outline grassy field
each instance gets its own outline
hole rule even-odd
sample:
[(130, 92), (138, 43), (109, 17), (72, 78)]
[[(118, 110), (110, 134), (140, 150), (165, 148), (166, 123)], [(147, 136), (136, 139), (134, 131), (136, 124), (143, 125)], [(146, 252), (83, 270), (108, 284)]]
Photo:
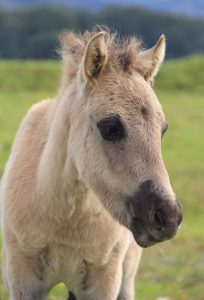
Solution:
[[(144, 250), (143, 255), (135, 283), (136, 289), (136, 299), (141, 300), (158, 300), (162, 299), (175, 300), (179, 299), (194, 300), (204, 300), (204, 177), (204, 67), (204, 57), (200, 56), (165, 62), (156, 78), (154, 88), (160, 101), (169, 124), (169, 128), (162, 141), (162, 151), (165, 164), (170, 176), (172, 185), (183, 206), (184, 219), (178, 235), (171, 241)], [(60, 79), (60, 63), (55, 61), (0, 61), (0, 68), (0, 177), (2, 176), (4, 167), (9, 155), (14, 137), (21, 120), (31, 105), (39, 100), (49, 97), (53, 97), (57, 92)], [(57, 286), (50, 292), (49, 299), (66, 299), (67, 291), (65, 287)], [(0, 274), (0, 291), (2, 300), (8, 299)]]

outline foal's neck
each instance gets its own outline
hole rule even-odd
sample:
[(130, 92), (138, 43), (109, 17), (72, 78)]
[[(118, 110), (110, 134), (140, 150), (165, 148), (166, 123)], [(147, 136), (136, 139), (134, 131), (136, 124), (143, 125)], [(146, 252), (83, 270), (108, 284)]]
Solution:
[(42, 201), (44, 209), (49, 210), (52, 215), (56, 215), (56, 211), (60, 212), (57, 216), (68, 218), (72, 216), (75, 212), (77, 210), (82, 213), (90, 209), (94, 205), (97, 212), (97, 206), (100, 210), (100, 204), (93, 194), (86, 186), (83, 182), (79, 180), (77, 171), (71, 152), (67, 146), (69, 138), (69, 116), (63, 108), (63, 100), (60, 104), (61, 99), (58, 98), (53, 101), (52, 114), (48, 111), (49, 118), (48, 125), (49, 129), (46, 143), (41, 158), (39, 165), (37, 177), (37, 185), (38, 191), (43, 199)]

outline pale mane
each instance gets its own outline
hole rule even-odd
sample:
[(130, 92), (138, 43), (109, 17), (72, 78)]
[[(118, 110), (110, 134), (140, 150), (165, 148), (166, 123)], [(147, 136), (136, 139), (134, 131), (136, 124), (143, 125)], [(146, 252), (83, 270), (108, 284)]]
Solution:
[(137, 54), (141, 51), (141, 41), (135, 37), (125, 38), (121, 39), (116, 33), (112, 34), (110, 32), (107, 28), (96, 26), (91, 31), (87, 31), (83, 34), (78, 34), (71, 31), (66, 31), (61, 35), (60, 40), (60, 48), (57, 52), (62, 56), (64, 72), (63, 76), (67, 83), (75, 76), (85, 51), (85, 49), (90, 39), (97, 33), (101, 31), (105, 32), (105, 41), (107, 49), (108, 55), (108, 62), (111, 67), (115, 69), (122, 68), (125, 72), (129, 71), (129, 67), (135, 64)]

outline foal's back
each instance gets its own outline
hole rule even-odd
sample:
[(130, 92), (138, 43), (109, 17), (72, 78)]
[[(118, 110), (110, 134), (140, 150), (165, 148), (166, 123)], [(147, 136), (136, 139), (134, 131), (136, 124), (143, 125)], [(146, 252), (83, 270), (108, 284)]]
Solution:
[(11, 154), (2, 180), (1, 189), (1, 193), (2, 197), (1, 201), (2, 209), (6, 215), (6, 219), (15, 236), (22, 233), (17, 230), (21, 231), (22, 227), (28, 228), (33, 226), (32, 219), (30, 223), (28, 215), (32, 209), (34, 215), (37, 208), (36, 201), (32, 201), (33, 197), (36, 192), (36, 179), (38, 166), (43, 150), (45, 146), (49, 130), (49, 116), (51, 112), (52, 102), (51, 100), (46, 100), (32, 106), (28, 113), (23, 120), (18, 131), (13, 145)]

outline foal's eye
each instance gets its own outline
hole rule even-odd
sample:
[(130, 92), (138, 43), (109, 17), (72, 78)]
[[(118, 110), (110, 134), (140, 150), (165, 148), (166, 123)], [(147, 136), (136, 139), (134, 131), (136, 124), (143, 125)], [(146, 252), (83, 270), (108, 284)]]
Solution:
[(106, 140), (110, 141), (114, 141), (122, 139), (125, 135), (124, 127), (123, 126), (118, 116), (114, 117), (111, 117), (103, 119), (100, 122), (99, 120), (98, 126), (102, 137)]
[(168, 124), (166, 120), (162, 130), (162, 134), (161, 137), (163, 137), (163, 136), (167, 130), (168, 128)]
[(116, 133), (117, 132), (117, 128), (113, 125), (109, 125), (105, 126), (101, 126), (100, 128), (102, 133), (106, 135), (111, 135)]

